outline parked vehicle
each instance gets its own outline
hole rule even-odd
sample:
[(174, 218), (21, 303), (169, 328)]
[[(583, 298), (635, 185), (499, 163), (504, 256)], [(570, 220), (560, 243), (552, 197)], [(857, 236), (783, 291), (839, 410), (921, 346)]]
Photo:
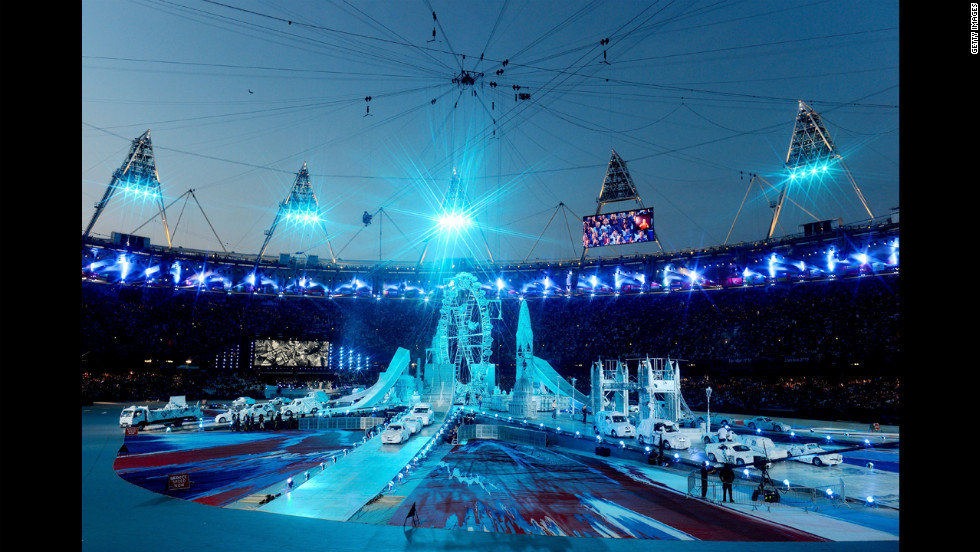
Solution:
[(640, 445), (648, 444), (659, 447), (662, 440), (664, 449), (675, 449), (679, 450), (688, 449), (691, 443), (687, 436), (682, 433), (675, 422), (668, 420), (648, 418), (641, 421), (637, 429), (636, 435)]
[(635, 436), (635, 429), (624, 414), (612, 411), (601, 411), (595, 414), (594, 430), (599, 434), (614, 437), (624, 437), (631, 438)]
[(316, 415), (322, 409), (322, 405), (317, 401), (310, 397), (304, 397), (295, 399), (279, 409), (285, 419), (290, 416), (299, 417), (304, 416), (307, 414)]
[(411, 437), (411, 431), (406, 426), (400, 423), (391, 423), (381, 435), (382, 444), (396, 444), (405, 442)]
[[(753, 465), (756, 459), (756, 453), (746, 445), (738, 443), (729, 443), (710, 443), (705, 446), (706, 456), (712, 462), (718, 462), (739, 465)], [(765, 462), (765, 457), (760, 459)]]
[(410, 433), (414, 435), (420, 431), (422, 427), (422, 422), (418, 418), (407, 416), (399, 422), (409, 429)]
[(231, 404), (231, 408), (233, 411), (237, 411), (254, 404), (257, 402), (255, 399), (248, 397), (243, 397), (236, 398)]
[(432, 424), (434, 420), (434, 412), (429, 403), (419, 403), (415, 405), (410, 414), (411, 417), (418, 418), (422, 423), (424, 427)]
[(246, 408), (242, 413), (242, 415), (251, 415), (254, 419), (258, 419), (259, 415), (263, 416), (265, 420), (270, 420), (274, 418), (277, 412), (277, 408), (270, 403), (266, 402), (262, 403), (257, 403)]
[(789, 447), (789, 456), (793, 459), (800, 462), (807, 463), (817, 466), (830, 466), (840, 464), (844, 461), (841, 454), (827, 451), (815, 443), (807, 443)]
[(704, 434), (702, 441), (706, 444), (710, 443), (727, 442), (739, 441), (740, 439), (737, 434), (726, 426), (721, 426), (717, 432)]
[(702, 416), (696, 417), (691, 417), (680, 419), (677, 423), (679, 427), (684, 428), (700, 428), (702, 423), (705, 423), (706, 419)]
[(791, 427), (790, 425), (785, 423), (776, 421), (769, 417), (765, 416), (758, 416), (747, 421), (748, 428), (753, 430), (760, 429), (763, 431), (786, 432), (790, 431)]
[(131, 406), (123, 409), (120, 415), (120, 427), (136, 427), (143, 428), (149, 424), (172, 424), (179, 427), (185, 421), (195, 421), (202, 418), (202, 413), (200, 407), (196, 405), (187, 405), (185, 396), (171, 396), (168, 404), (159, 409), (152, 409), (148, 406)]
[(756, 455), (764, 457), (771, 460), (786, 458), (789, 453), (788, 449), (776, 445), (771, 438), (751, 434), (736, 437), (737, 441), (753, 450)]

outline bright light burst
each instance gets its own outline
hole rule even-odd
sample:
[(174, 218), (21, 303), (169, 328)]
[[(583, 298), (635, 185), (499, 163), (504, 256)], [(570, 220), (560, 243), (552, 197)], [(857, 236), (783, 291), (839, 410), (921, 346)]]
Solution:
[(470, 227), (474, 224), (472, 219), (464, 213), (448, 212), (449, 213), (444, 213), (437, 217), (437, 224), (440, 229), (446, 231), (460, 232)]

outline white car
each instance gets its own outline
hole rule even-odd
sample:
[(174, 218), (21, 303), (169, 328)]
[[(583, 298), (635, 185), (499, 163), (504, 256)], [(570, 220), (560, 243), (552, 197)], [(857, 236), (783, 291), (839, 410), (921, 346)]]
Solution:
[(769, 417), (763, 416), (759, 416), (747, 420), (746, 424), (749, 429), (753, 430), (760, 429), (764, 431), (785, 432), (789, 432), (792, 427), (788, 424), (776, 421)]
[(595, 421), (594, 428), (596, 433), (613, 437), (622, 437), (631, 438), (635, 436), (635, 429), (626, 416), (620, 412), (608, 411), (600, 411), (595, 416)]
[(712, 462), (716, 462), (740, 465), (750, 465), (754, 463), (756, 453), (746, 445), (738, 443), (710, 443), (705, 446), (706, 456)]
[(797, 461), (814, 465), (815, 466), (829, 466), (841, 464), (843, 462), (843, 458), (841, 454), (827, 451), (819, 446), (815, 443), (807, 443), (790, 447), (789, 451), (790, 457)]
[(381, 435), (382, 444), (396, 444), (405, 442), (411, 437), (411, 431), (406, 426), (400, 423), (391, 423)]
[(735, 439), (739, 443), (747, 446), (754, 451), (757, 456), (762, 456), (772, 460), (787, 458), (790, 455), (788, 449), (779, 446), (770, 438), (753, 434), (742, 436), (736, 436)]
[(240, 412), (240, 416), (251, 415), (256, 421), (261, 414), (264, 420), (270, 420), (274, 418), (277, 412), (276, 408), (269, 403), (257, 403), (249, 406)]
[(243, 396), (236, 399), (231, 403), (231, 410), (237, 411), (256, 403), (256, 400), (250, 397)]
[(410, 433), (414, 435), (420, 431), (423, 425), (422, 421), (414, 417), (408, 416), (402, 419), (400, 423), (409, 429)]

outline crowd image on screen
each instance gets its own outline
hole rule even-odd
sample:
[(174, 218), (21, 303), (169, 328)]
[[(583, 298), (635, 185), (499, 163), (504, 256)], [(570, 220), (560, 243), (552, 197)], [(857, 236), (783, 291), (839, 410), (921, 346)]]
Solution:
[(587, 217), (583, 221), (583, 247), (589, 248), (645, 242), (654, 240), (654, 232), (652, 224), (652, 212), (648, 210), (629, 211), (605, 214)]

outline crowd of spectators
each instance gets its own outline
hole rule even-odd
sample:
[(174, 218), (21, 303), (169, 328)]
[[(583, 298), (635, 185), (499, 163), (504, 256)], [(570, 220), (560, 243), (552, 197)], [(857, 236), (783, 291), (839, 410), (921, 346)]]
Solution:
[(264, 397), (264, 385), (258, 377), (245, 375), (235, 372), (223, 372), (191, 370), (162, 369), (158, 370), (123, 372), (83, 371), (81, 375), (82, 401), (84, 405), (95, 400), (109, 402), (154, 401), (167, 402), (171, 396), (185, 396), (188, 401), (215, 398), (227, 399), (241, 396)]
[(782, 376), (773, 374), (749, 377), (742, 374), (725, 374), (696, 378), (682, 378), (681, 389), (688, 406), (693, 410), (706, 411), (708, 406), (706, 388), (711, 387), (711, 411), (752, 415), (771, 414), (816, 419), (840, 419), (897, 424), (899, 417), (899, 388), (900, 380), (899, 375), (867, 377)]
[[(895, 275), (714, 290), (593, 297), (556, 297), (527, 299), (534, 335), (534, 352), (568, 378), (577, 377), (580, 388), (587, 384), (592, 363), (601, 358), (670, 357), (696, 367), (724, 367), (723, 374), (753, 374), (748, 384), (712, 387), (732, 408), (758, 406), (761, 400), (772, 408), (796, 408), (800, 402), (828, 408), (860, 408), (864, 405), (897, 406), (897, 368), (900, 362), (899, 275)], [(246, 346), (255, 339), (325, 340), (335, 344), (354, 346), (385, 362), (399, 346), (409, 350), (413, 361), (424, 358), (439, 318), (439, 302), (405, 299), (292, 297), (215, 293), (82, 282), (82, 347), (83, 373), (146, 371), (167, 361), (183, 364), (189, 359), (207, 369), (208, 359), (231, 346)], [(496, 363), (500, 388), (508, 389), (512, 384), (519, 299), (503, 299), (500, 320), (494, 321), (492, 362)], [(136, 375), (106, 377), (98, 387), (89, 380), (92, 397), (141, 398), (153, 388), (177, 385), (207, 387), (189, 374), (142, 382)], [(233, 380), (211, 384), (231, 391), (247, 384)], [(794, 378), (812, 373), (818, 368), (827, 376), (802, 382)], [(886, 379), (857, 385), (854, 378), (868, 374)], [(826, 388), (842, 384), (846, 391), (827, 398)], [(795, 379), (781, 383), (761, 373)], [(216, 380), (214, 368), (205, 371)]]

